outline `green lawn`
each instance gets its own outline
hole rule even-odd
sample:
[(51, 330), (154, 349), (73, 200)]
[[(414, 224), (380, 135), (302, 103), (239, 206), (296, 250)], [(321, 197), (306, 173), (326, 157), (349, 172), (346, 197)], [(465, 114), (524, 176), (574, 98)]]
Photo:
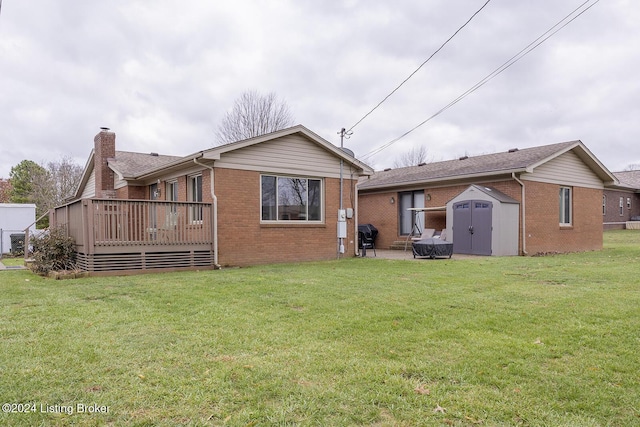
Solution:
[[(640, 426), (640, 231), (606, 232), (604, 251), (543, 257), (518, 257), (393, 261), (370, 258), (213, 271), (54, 281), (23, 271), (0, 272), (0, 403), (35, 404), (35, 412), (0, 414), (0, 425), (154, 425), (308, 425), (445, 426)], [(79, 413), (83, 406), (107, 412)], [(32, 408), (14, 405), (13, 410)]]

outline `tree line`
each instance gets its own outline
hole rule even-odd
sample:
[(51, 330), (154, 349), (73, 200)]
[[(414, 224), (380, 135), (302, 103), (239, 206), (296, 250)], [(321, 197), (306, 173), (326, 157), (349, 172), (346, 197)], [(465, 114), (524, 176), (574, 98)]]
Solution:
[[(39, 164), (30, 160), (24, 160), (11, 168), (9, 183), (5, 188), (2, 201), (10, 203), (31, 203), (36, 205), (36, 218), (40, 218), (51, 209), (64, 203), (68, 198), (72, 197), (82, 176), (83, 168), (72, 161), (71, 157), (63, 157), (58, 161), (51, 161), (46, 164)], [(46, 215), (38, 224), (39, 228), (48, 227), (48, 219)]]

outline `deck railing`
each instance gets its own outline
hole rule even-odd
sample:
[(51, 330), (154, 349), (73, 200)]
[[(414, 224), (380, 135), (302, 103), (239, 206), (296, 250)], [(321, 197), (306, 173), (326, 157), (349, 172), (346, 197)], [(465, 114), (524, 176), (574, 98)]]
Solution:
[(69, 235), (74, 237), (79, 252), (86, 253), (101, 252), (100, 248), (114, 248), (156, 246), (159, 250), (166, 246), (209, 245), (213, 243), (212, 232), (212, 209), (209, 203), (156, 201), (146, 200), (91, 199), (82, 199), (54, 209), (51, 224), (65, 227)]

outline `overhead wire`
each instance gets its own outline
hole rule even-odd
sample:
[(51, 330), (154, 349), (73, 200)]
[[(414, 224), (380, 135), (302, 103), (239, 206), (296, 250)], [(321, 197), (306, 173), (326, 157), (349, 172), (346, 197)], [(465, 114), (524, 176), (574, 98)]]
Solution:
[(410, 79), (439, 52), (464, 28), (484, 9), (491, 0), (487, 0), (470, 18), (449, 37), (446, 41), (423, 62), (406, 78), (374, 107), (353, 125), (345, 132), (350, 132), (359, 124), (378, 108), (397, 91)]
[(554, 35), (598, 3), (601, 0), (596, 0), (590, 5), (583, 10), (576, 14), (576, 12), (582, 8), (588, 3), (594, 0), (587, 0), (567, 15), (536, 39), (470, 88), (457, 97), (428, 118), (396, 138), (359, 157), (362, 159), (367, 159), (387, 148), (444, 112), (509, 68)]

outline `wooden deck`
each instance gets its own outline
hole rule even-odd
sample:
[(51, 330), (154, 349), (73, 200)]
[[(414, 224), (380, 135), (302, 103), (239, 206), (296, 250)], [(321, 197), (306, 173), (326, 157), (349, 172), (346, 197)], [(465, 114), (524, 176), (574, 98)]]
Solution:
[(53, 211), (50, 222), (51, 226), (61, 226), (75, 239), (79, 268), (92, 272), (120, 272), (163, 269), (192, 269), (213, 268), (213, 212), (212, 205), (208, 203), (105, 199), (82, 199), (57, 208)]

